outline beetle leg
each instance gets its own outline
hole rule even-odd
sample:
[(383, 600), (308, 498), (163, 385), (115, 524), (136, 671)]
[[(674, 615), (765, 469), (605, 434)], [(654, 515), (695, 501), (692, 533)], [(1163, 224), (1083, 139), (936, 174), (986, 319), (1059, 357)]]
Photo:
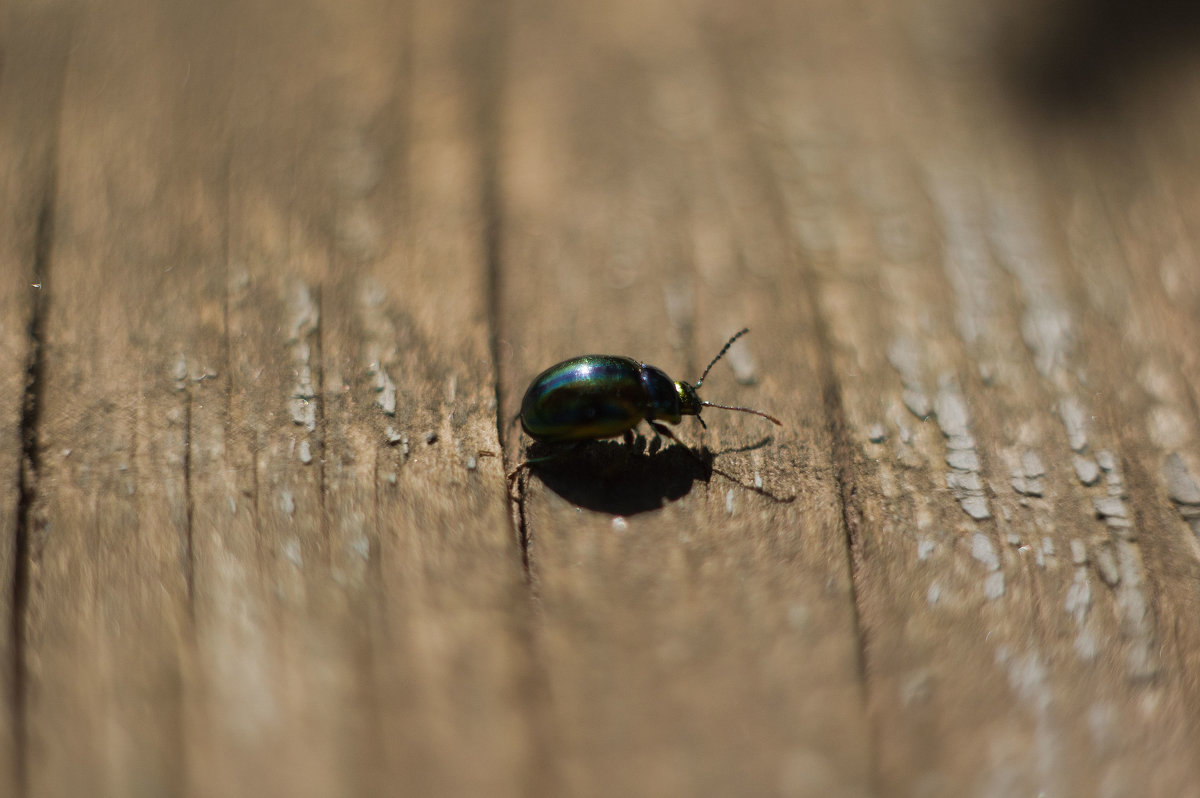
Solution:
[(528, 458), (516, 466), (506, 477), (511, 483), (521, 471), (535, 465), (551, 461), (556, 459), (566, 454), (577, 451), (586, 441), (575, 441), (570, 446), (543, 456), (532, 458)]
[(665, 425), (652, 421), (647, 421), (655, 431), (655, 432), (666, 436), (676, 443), (683, 447), (686, 453), (702, 465), (707, 467), (708, 464), (688, 446), (670, 431)]
[(661, 436), (665, 436), (674, 442), (687, 449), (687, 445), (671, 432), (669, 428), (662, 424), (654, 421), (647, 421), (656, 434), (656, 441), (661, 447)]
[(654, 432), (654, 438), (645, 448), (645, 452), (649, 455), (654, 455), (662, 448), (661, 437), (659, 430), (660, 425), (650, 419), (646, 419), (646, 422)]

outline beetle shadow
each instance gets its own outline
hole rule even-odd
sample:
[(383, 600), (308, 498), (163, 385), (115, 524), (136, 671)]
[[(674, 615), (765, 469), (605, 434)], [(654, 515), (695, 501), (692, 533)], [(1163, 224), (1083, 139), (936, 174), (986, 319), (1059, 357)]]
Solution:
[(641, 440), (631, 445), (618, 440), (589, 441), (577, 448), (564, 450), (560, 447), (539, 443), (532, 444), (527, 453), (530, 459), (548, 458), (542, 462), (531, 463), (529, 468), (545, 486), (575, 506), (612, 515), (627, 516), (659, 509), (667, 502), (677, 500), (688, 494), (696, 481), (709, 482), (713, 472), (713, 455), (706, 447), (697, 452), (676, 444), (655, 450), (653, 446), (647, 448)]

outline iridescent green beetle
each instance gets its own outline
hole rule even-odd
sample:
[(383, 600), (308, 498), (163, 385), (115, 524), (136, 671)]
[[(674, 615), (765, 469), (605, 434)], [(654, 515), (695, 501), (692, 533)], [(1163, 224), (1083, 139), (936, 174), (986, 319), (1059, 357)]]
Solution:
[[(781, 426), (780, 421), (767, 413), (749, 408), (723, 405), (700, 400), (697, 392), (710, 370), (728, 351), (731, 345), (750, 330), (744, 329), (731, 337), (694, 385), (672, 380), (663, 370), (628, 357), (609, 355), (585, 355), (561, 362), (545, 370), (535, 378), (525, 393), (519, 415), (523, 431), (536, 441), (547, 443), (576, 442), (626, 435), (645, 420), (656, 433), (678, 440), (661, 422), (678, 424), (685, 415), (693, 415), (706, 427), (700, 415), (702, 408), (711, 407), (755, 414)], [(521, 463), (513, 474), (528, 464), (549, 458)]]

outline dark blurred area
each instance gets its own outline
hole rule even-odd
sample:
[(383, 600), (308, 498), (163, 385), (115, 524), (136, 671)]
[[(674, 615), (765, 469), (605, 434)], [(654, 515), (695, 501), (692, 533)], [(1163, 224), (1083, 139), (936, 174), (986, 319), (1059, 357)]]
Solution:
[(1046, 115), (1089, 113), (1103, 108), (1117, 91), (1126, 90), (1145, 80), (1153, 80), (1200, 53), (1200, 2), (1181, 0), (1064, 0), (1058, 3), (1033, 3), (1018, 22), (1006, 52), (1018, 94)]

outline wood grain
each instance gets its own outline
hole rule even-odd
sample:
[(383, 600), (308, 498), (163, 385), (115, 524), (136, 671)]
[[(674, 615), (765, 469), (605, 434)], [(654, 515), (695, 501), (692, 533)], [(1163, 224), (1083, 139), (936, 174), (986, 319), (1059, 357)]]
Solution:
[[(1200, 153), (1195, 144), (1200, 62), (1164, 40), (1153, 61), (1100, 8), (1085, 30), (1062, 2), (783, 3), (359, 0), (337, 3), (23, 2), (0, 8), (0, 725), (0, 794), (19, 796), (827, 796), (1199, 796), (1200, 548)], [(784, 425), (714, 408), (674, 428), (681, 441), (599, 442), (504, 478), (531, 450), (510, 421), (531, 378), (550, 363), (589, 351), (628, 354), (690, 381), (743, 325), (752, 328), (705, 380), (703, 398), (775, 413)], [(1189, 25), (1155, 6), (1130, 31)]]
[(0, 292), (0, 540), (0, 612), (6, 620), (0, 630), (0, 791), (16, 795), (24, 786), (26, 747), (26, 690), (23, 618), (28, 587), (29, 530), (33, 517), (31, 503), (37, 470), (35, 436), (37, 431), (36, 366), (44, 313), (44, 269), (53, 222), (55, 182), (54, 148), (68, 41), (68, 21), (57, 6), (50, 4), (40, 9), (6, 6), (2, 16), (3, 48), (6, 55), (0, 90), (0, 149), (4, 154), (0, 172), (0, 275), (5, 290)]
[[(779, 431), (759, 418), (710, 409), (706, 435), (691, 421), (678, 434), (710, 453), (712, 474), (677, 446), (641, 456), (607, 445), (575, 470), (554, 462), (525, 484), (521, 519), (540, 616), (537, 650), (546, 670), (560, 793), (576, 795), (866, 794), (869, 782), (869, 747), (862, 710), (853, 600), (823, 392), (819, 338), (798, 276), (787, 279), (791, 257), (769, 222), (745, 211), (769, 203), (746, 160), (716, 78), (688, 21), (667, 31), (653, 10), (631, 2), (599, 11), (546, 4), (522, 10), (522, 18), (537, 21), (513, 36), (512, 91), (506, 98), (503, 264), (521, 264), (504, 275), (503, 336), (513, 351), (506, 406), (513, 413), (527, 379), (564, 356), (590, 351), (628, 354), (692, 382), (729, 334), (746, 324), (754, 331), (710, 377), (703, 392), (713, 400), (764, 407), (785, 421)], [(732, 375), (756, 377), (755, 388), (740, 388)]]

